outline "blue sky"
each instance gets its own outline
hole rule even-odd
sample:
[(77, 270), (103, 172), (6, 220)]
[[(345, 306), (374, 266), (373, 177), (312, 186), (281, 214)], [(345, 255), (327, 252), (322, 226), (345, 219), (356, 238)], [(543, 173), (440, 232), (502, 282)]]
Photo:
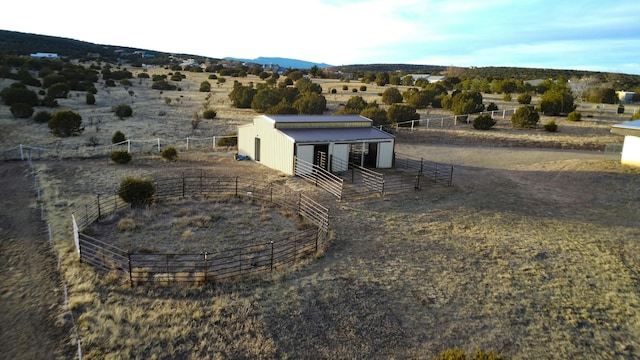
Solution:
[(640, 74), (640, 0), (597, 1), (563, 0), (480, 0), (283, 0), (205, 1), (195, 0), (169, 3), (116, 0), (94, 4), (73, 0), (33, 0), (28, 2), (11, 2), (0, 29), (64, 37), (102, 44), (136, 47), (167, 52), (186, 53), (218, 58), (224, 57), (253, 58), (260, 56), (285, 57), (334, 65), (381, 63), (397, 63), (463, 66), (507, 66), (600, 71)]

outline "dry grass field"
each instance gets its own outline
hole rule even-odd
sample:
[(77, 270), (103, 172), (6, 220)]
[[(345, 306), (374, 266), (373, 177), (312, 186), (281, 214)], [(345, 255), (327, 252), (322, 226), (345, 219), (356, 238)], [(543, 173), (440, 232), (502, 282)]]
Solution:
[[(85, 359), (300, 359), (339, 358), (376, 359), (433, 358), (443, 349), (457, 347), (472, 351), (478, 348), (502, 353), (508, 359), (565, 359), (569, 358), (634, 359), (640, 357), (640, 193), (640, 170), (604, 158), (603, 145), (622, 139), (609, 133), (610, 125), (630, 117), (582, 103), (583, 121), (575, 124), (558, 118), (559, 133), (510, 129), (508, 118), (499, 120), (494, 131), (475, 131), (469, 125), (398, 132), (397, 152), (454, 165), (453, 187), (427, 186), (421, 191), (355, 201), (336, 201), (296, 178), (284, 177), (255, 163), (233, 161), (231, 152), (180, 153), (178, 162), (165, 162), (158, 156), (139, 156), (126, 166), (111, 163), (107, 158), (35, 162), (48, 222), (52, 225), (56, 250), (61, 254), (61, 276), (69, 287), (68, 307), (48, 305), (59, 328), (68, 329), (74, 316)], [(99, 192), (112, 192), (124, 176), (156, 176), (193, 167), (228, 176), (248, 176), (284, 183), (313, 193), (331, 209), (332, 241), (324, 253), (295, 268), (258, 279), (198, 287), (145, 285), (132, 288), (118, 276), (99, 274), (77, 260), (71, 234), (70, 213), (75, 205)], [(82, 114), (87, 129), (81, 136), (60, 140), (49, 135), (46, 126), (11, 118), (7, 107), (0, 107), (0, 138), (4, 148), (20, 144), (51, 146), (84, 145), (92, 135), (105, 145), (117, 129), (131, 138), (166, 138), (207, 137), (230, 133), (254, 116), (254, 112), (230, 108), (227, 96), (232, 79), (219, 88), (214, 84), (210, 107), (218, 109), (218, 119), (204, 120), (196, 130), (190, 126), (193, 113), (201, 108), (206, 96), (196, 90), (207, 75), (187, 73), (180, 92), (158, 93), (144, 80), (128, 88), (98, 89), (97, 106), (85, 106), (82, 94), (60, 102)], [(161, 241), (184, 247), (186, 230), (204, 229), (216, 215), (230, 219), (237, 206), (185, 201), (182, 208), (170, 210), (167, 232)], [(37, 305), (37, 284), (3, 276), (3, 303), (7, 317), (28, 310), (12, 301), (11, 287), (31, 287), (33, 303)], [(326, 94), (330, 111), (335, 111), (355, 93), (342, 90), (342, 83), (323, 81), (323, 88), (338, 88), (338, 95)], [(21, 164), (4, 164), (3, 176), (30, 186), (31, 181)], [(258, 225), (287, 222), (260, 207), (246, 211)], [(135, 116), (122, 122), (113, 115), (111, 107), (120, 103), (132, 104)], [(381, 89), (370, 85), (362, 97), (379, 100)], [(137, 234), (147, 246), (161, 235), (142, 231)], [(71, 331), (60, 354), (67, 354), (77, 345)], [(3, 254), (20, 254), (21, 244), (3, 246)], [(135, 223), (144, 224), (140, 214), (124, 213)], [(504, 108), (498, 96), (487, 98)], [(31, 328), (15, 324), (16, 333)], [(12, 212), (12, 204), (5, 204), (4, 211)], [(167, 106), (166, 95), (174, 100)]]

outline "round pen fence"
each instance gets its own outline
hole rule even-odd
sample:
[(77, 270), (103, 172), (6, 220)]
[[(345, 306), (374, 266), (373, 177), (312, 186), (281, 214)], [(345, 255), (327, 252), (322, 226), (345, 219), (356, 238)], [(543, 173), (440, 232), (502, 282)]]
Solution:
[(275, 204), (279, 207), (292, 210), (312, 225), (290, 236), (267, 239), (258, 243), (222, 250), (210, 249), (197, 253), (171, 253), (131, 252), (84, 233), (85, 229), (101, 219), (129, 206), (116, 196), (98, 196), (93, 200), (76, 207), (72, 219), (76, 249), (82, 262), (104, 272), (115, 271), (128, 278), (132, 285), (147, 282), (154, 282), (162, 284), (179, 283), (201, 284), (205, 282), (217, 282), (235, 278), (259, 275), (287, 267), (318, 252), (324, 245), (329, 233), (329, 209), (300, 192), (291, 190), (285, 186), (273, 183), (262, 183), (238, 177), (214, 177), (202, 170), (190, 170), (174, 176), (155, 180), (156, 193), (155, 200), (160, 201), (183, 197), (242, 197)]

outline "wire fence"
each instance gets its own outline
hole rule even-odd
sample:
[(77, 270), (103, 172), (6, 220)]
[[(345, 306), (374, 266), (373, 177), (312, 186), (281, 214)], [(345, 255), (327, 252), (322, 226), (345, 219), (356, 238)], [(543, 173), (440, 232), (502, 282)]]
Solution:
[[(43, 194), (37, 174), (31, 158), (27, 159), (30, 173), (33, 178), (33, 185), (37, 201), (36, 203), (39, 204), (40, 219), (44, 222), (46, 222), (46, 226), (49, 246), (57, 261), (56, 271), (61, 272), (62, 256), (60, 252), (56, 248), (54, 244), (55, 231), (50, 222), (48, 222), (44, 205), (44, 201), (42, 200)], [(62, 288), (63, 300), (63, 309), (69, 312), (75, 339), (77, 339), (77, 348), (76, 352), (79, 360), (82, 360), (82, 342), (77, 330), (77, 322), (71, 311), (69, 311), (69, 293), (68, 286), (64, 278), (60, 276), (61, 283), (58, 285)]]
[(184, 139), (168, 140), (159, 138), (151, 139), (129, 139), (118, 143), (106, 145), (94, 145), (90, 144), (66, 146), (59, 143), (53, 147), (49, 146), (20, 144), (10, 148), (3, 150), (3, 160), (7, 161), (32, 159), (33, 160), (41, 160), (108, 157), (112, 152), (117, 150), (126, 151), (132, 154), (139, 154), (156, 155), (161, 154), (162, 150), (168, 147), (172, 147), (181, 152), (205, 152), (228, 151), (236, 146), (238, 136), (214, 136), (212, 137), (188, 137)]
[(129, 206), (116, 196), (98, 196), (74, 209), (72, 219), (76, 249), (81, 261), (105, 272), (114, 271), (127, 277), (131, 285), (147, 282), (154, 282), (162, 284), (179, 283), (201, 284), (205, 282), (221, 281), (233, 278), (250, 276), (273, 271), (288, 266), (315, 253), (323, 247), (329, 232), (329, 209), (303, 193), (275, 183), (261, 183), (251, 179), (214, 177), (202, 170), (184, 171), (180, 174), (154, 180), (157, 201), (183, 197), (244, 197), (272, 203), (291, 210), (311, 224), (294, 235), (282, 238), (274, 238), (264, 242), (223, 250), (212, 249), (198, 253), (133, 253), (86, 234), (84, 230), (103, 217)]
[(429, 128), (449, 128), (464, 124), (469, 124), (473, 122), (472, 117), (488, 114), (493, 118), (498, 117), (505, 118), (514, 114), (519, 108), (515, 107), (510, 109), (487, 111), (472, 114), (444, 116), (426, 116), (420, 119), (401, 122), (398, 123), (394, 126), (395, 130), (399, 130), (404, 129), (412, 131), (416, 128), (420, 127)]

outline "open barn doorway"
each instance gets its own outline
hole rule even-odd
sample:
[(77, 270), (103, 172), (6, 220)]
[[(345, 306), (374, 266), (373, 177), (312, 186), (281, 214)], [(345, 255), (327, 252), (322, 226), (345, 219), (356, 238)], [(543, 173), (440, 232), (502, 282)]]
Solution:
[(319, 145), (314, 145), (314, 165), (318, 166), (325, 170), (328, 170), (328, 161), (327, 161), (329, 149), (329, 145), (327, 144), (317, 144)]

